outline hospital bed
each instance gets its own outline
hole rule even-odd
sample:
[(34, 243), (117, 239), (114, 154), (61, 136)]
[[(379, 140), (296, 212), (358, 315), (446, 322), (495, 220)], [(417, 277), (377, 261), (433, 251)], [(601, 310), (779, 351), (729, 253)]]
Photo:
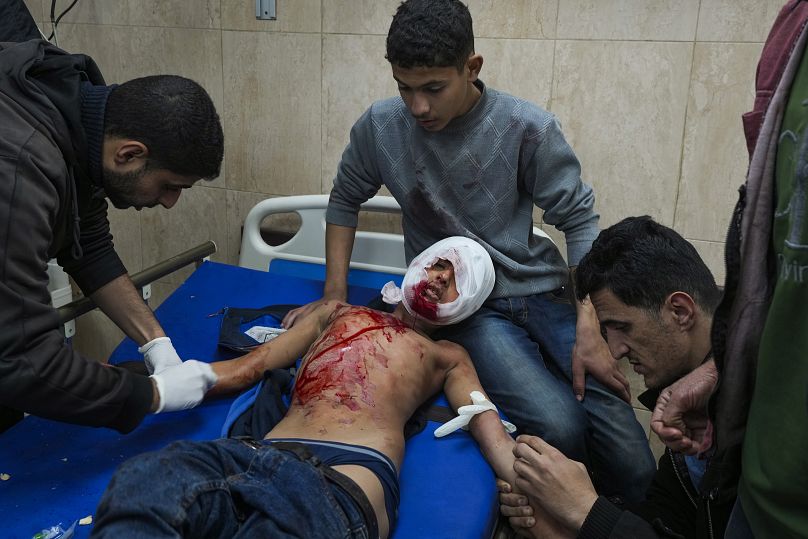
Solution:
[[(129, 435), (121, 435), (109, 429), (81, 427), (30, 416), (0, 436), (0, 490), (0, 537), (30, 539), (36, 532), (60, 523), (65, 529), (76, 520), (93, 515), (98, 501), (116, 466), (136, 454), (158, 449), (177, 439), (205, 440), (218, 437), (234, 398), (209, 400), (193, 410), (147, 416), (143, 423)], [(207, 261), (202, 263), (190, 277), (154, 311), (182, 357), (210, 361), (228, 359), (237, 355), (216, 346), (223, 307), (257, 308), (273, 304), (304, 304), (319, 298), (322, 292), (326, 195), (271, 198), (256, 205), (246, 218), (239, 267)], [(428, 538), (492, 538), (496, 532), (498, 516), (494, 476), (469, 435), (462, 431), (437, 440), (432, 433), (440, 424), (429, 421), (424, 431), (408, 440), (400, 476), (401, 492), (400, 518), (392, 537), (403, 539)], [(349, 302), (365, 305), (389, 279), (400, 281), (405, 269), (402, 236), (358, 230), (349, 275)], [(262, 239), (260, 228), (266, 216), (290, 212), (300, 215), (301, 228), (289, 241), (272, 247)], [(126, 338), (111, 355), (110, 364), (139, 359), (135, 343)], [(393, 213), (400, 211), (393, 198), (376, 196), (363, 205), (364, 211)], [(74, 538), (88, 537), (91, 526), (76, 526)]]

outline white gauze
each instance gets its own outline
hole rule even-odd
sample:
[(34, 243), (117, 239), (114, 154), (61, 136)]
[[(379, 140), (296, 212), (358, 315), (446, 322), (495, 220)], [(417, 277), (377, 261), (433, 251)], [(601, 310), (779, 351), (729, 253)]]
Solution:
[[(480, 244), (468, 238), (457, 236), (438, 241), (413, 259), (409, 266), (402, 283), (402, 288), (398, 288), (393, 282), (387, 283), (382, 290), (383, 300), (390, 305), (402, 302), (410, 314), (424, 319), (435, 325), (448, 325), (460, 322), (478, 310), (491, 293), (495, 283), (495, 270), (490, 256)], [(454, 269), (456, 287), (459, 295), (454, 302), (437, 304), (434, 318), (417, 306), (424, 300), (415, 297), (418, 286), (428, 278), (427, 271), (439, 259), (449, 260)]]

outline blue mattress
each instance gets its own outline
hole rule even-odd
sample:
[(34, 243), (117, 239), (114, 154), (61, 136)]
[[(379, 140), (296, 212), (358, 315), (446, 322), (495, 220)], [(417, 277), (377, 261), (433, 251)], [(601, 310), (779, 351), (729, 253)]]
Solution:
[[(60, 523), (66, 528), (75, 520), (94, 514), (96, 506), (115, 468), (126, 459), (142, 452), (158, 449), (177, 439), (205, 440), (218, 437), (234, 398), (226, 398), (205, 402), (194, 410), (149, 416), (133, 433), (122, 435), (108, 429), (80, 427), (30, 416), (0, 436), (0, 473), (10, 477), (0, 483), (0, 537), (29, 539), (40, 530)], [(439, 424), (428, 422), (426, 430), (408, 441), (401, 473), (401, 494), (400, 519), (393, 538), (487, 538), (492, 536), (497, 517), (497, 506), (494, 476), (469, 435), (463, 432), (438, 440), (432, 434)], [(319, 298), (323, 281), (311, 277), (302, 264), (297, 272), (293, 263), (284, 263), (283, 271), (267, 273), (206, 261), (155, 312), (182, 357), (210, 361), (228, 359), (236, 354), (216, 347), (220, 318), (218, 314), (223, 307), (262, 307), (269, 304), (304, 303)], [(390, 279), (385, 277), (373, 282), (373, 288), (358, 286), (363, 280), (354, 278), (349, 290), (349, 302), (363, 304), (378, 293), (378, 281)], [(139, 358), (135, 344), (127, 338), (113, 353), (109, 362), (116, 363)], [(76, 538), (88, 537), (91, 526), (76, 526)]]

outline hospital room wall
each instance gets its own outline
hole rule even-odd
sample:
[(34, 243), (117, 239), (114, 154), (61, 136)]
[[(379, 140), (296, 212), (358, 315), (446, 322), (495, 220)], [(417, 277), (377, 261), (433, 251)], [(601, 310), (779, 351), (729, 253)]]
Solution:
[[(583, 178), (595, 187), (602, 227), (629, 215), (649, 214), (692, 241), (722, 284), (724, 233), (747, 162), (740, 115), (751, 107), (756, 62), (768, 29), (785, 0), (468, 0), (475, 21), (476, 47), (486, 60), (480, 77), (489, 85), (536, 102), (557, 115), (582, 164)], [(249, 208), (264, 197), (328, 192), (351, 125), (373, 100), (397, 94), (384, 54), (385, 35), (398, 0), (277, 0), (278, 21), (256, 21), (253, 0), (81, 0), (57, 27), (60, 47), (94, 56), (109, 83), (154, 73), (177, 73), (198, 80), (210, 93), (223, 120), (226, 144), (222, 176), (184, 193), (174, 210), (110, 211), (116, 246), (132, 273), (211, 238), (219, 245), (214, 260), (237, 262), (241, 224)], [(98, 359), (106, 357), (121, 336), (99, 313), (80, 318), (77, 345)], [(49, 34), (49, 0), (26, 0), (41, 28)], [(154, 285), (155, 306), (188, 274), (185, 270)], [(563, 238), (547, 225), (548, 232), (563, 246)], [(69, 0), (57, 0), (57, 14), (69, 4)]]

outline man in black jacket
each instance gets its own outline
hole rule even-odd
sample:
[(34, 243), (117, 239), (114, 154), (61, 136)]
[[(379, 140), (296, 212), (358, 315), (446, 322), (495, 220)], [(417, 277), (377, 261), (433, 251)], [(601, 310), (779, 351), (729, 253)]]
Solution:
[[(589, 294), (611, 352), (616, 359), (626, 357), (650, 389), (638, 397), (647, 408), (653, 408), (661, 390), (708, 361), (711, 357), (710, 334), (713, 313), (721, 295), (710, 272), (692, 245), (674, 231), (656, 223), (647, 216), (626, 219), (602, 232), (576, 271), (576, 293), (580, 299)], [(631, 505), (597, 496), (584, 465), (567, 458), (537, 436), (521, 436), (515, 449), (516, 486), (528, 496), (510, 494), (510, 485), (500, 484), (502, 509), (515, 528), (536, 536), (585, 537), (590, 538), (643, 537), (722, 537), (732, 503), (716, 505), (701, 487), (701, 480), (709, 461), (708, 450), (692, 457), (667, 450), (659, 461), (658, 470), (643, 502)], [(709, 437), (710, 426), (704, 423), (701, 427)]]
[[(176, 410), (196, 406), (216, 379), (209, 365), (196, 361), (181, 361), (153, 314), (134, 287), (112, 244), (105, 197), (118, 208), (173, 207), (183, 189), (218, 175), (223, 154), (223, 138), (219, 118), (207, 93), (197, 83), (181, 77), (163, 75), (136, 79), (118, 86), (107, 86), (91, 57), (68, 53), (39, 39), (16, 43), (0, 43), (0, 406), (77, 424), (110, 427), (126, 433), (135, 428), (147, 413)], [(49, 304), (47, 262), (55, 257), (80, 287), (127, 335), (140, 344), (151, 378), (84, 358), (63, 342), (56, 312)]]

